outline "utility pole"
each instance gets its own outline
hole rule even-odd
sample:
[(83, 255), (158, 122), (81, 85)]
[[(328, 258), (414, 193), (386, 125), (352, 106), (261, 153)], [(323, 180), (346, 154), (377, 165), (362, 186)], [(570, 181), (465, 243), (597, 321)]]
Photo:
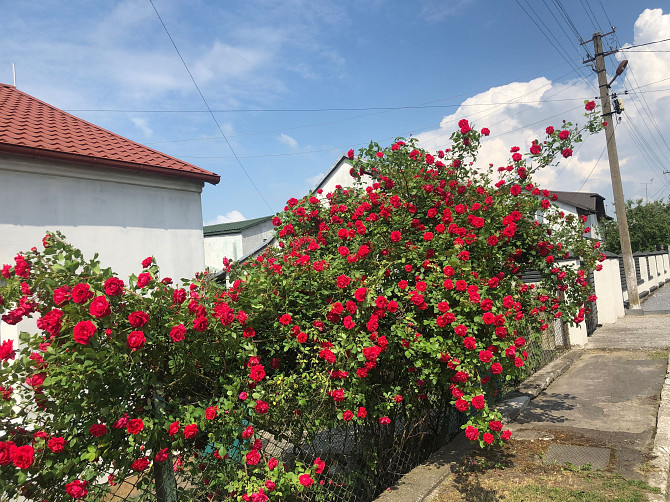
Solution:
[(648, 185), (652, 184), (653, 182), (653, 177), (649, 182), (643, 183), (639, 183), (645, 185), (645, 201), (648, 205)]
[[(609, 92), (609, 85), (607, 79), (602, 41), (602, 35), (596, 31), (593, 36), (594, 50), (594, 58), (585, 62), (595, 61), (598, 78), (603, 115), (606, 124), (605, 129), (610, 170), (614, 200), (626, 279), (629, 305), (629, 312), (637, 314), (643, 313), (640, 303), (637, 285), (636, 269), (631, 247), (624, 196), (620, 172), (613, 122), (613, 114), (611, 107)], [(625, 66), (620, 65), (621, 72)], [(611, 54), (617, 51), (612, 51), (607, 54)], [(620, 74), (619, 69), (616, 76)]]

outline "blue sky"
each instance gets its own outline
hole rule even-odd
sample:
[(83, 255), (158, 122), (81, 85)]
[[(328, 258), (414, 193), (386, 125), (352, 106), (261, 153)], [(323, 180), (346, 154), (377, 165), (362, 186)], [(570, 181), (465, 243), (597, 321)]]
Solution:
[[(153, 0), (155, 6), (240, 162), (235, 160), (148, 0), (106, 2), (41, 0), (3, 3), (2, 52), (0, 56), (0, 82), (12, 83), (12, 62), (16, 65), (18, 88), (40, 99), (129, 138), (222, 175), (220, 184), (203, 189), (203, 217), (205, 224), (257, 217), (280, 211), (289, 197), (304, 195), (342, 153), (374, 141), (387, 145), (395, 136), (417, 135), (426, 148), (445, 147), (458, 119), (467, 117), (478, 127), (488, 126), (493, 134), (483, 145), (482, 162), (504, 163), (511, 146), (527, 147), (533, 139), (543, 137), (544, 126), (559, 123), (561, 118), (580, 120), (582, 100), (598, 96), (595, 74), (581, 61), (587, 56), (572, 28), (586, 41), (597, 28), (606, 33), (614, 23), (617, 35), (605, 38), (607, 48), (670, 38), (670, 13), (665, 2), (602, 0), (485, 0), (420, 0), (413, 2), (362, 0), (356, 2), (251, 0), (239, 2)], [(670, 192), (670, 138), (670, 51), (670, 41), (627, 51), (628, 71), (613, 87), (616, 92), (631, 91), (623, 99), (626, 110), (616, 131), (626, 198), (646, 197), (666, 198)], [(604, 135), (586, 139), (571, 161), (540, 174), (542, 184), (552, 189), (595, 191), (605, 196), (609, 214), (614, 214)], [(611, 75), (619, 61), (608, 57), (608, 71)]]

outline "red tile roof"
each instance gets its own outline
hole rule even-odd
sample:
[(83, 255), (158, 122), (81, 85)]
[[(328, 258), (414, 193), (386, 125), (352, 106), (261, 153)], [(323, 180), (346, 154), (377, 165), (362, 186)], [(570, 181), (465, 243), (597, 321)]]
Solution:
[(0, 152), (80, 162), (88, 165), (110, 167), (190, 179), (217, 184), (220, 180), (220, 176), (132, 141), (63, 111), (39, 100), (9, 85), (0, 83)]

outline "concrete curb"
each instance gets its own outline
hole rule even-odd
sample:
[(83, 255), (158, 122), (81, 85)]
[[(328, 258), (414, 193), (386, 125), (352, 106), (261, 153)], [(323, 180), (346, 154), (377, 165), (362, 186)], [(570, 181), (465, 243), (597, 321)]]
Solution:
[(647, 477), (648, 485), (661, 489), (661, 494), (649, 494), (649, 501), (658, 502), (667, 500), (668, 490), (668, 480), (670, 469), (670, 357), (669, 357), (665, 380), (661, 391), (660, 402), (658, 411), (656, 433), (651, 453), (653, 457), (651, 462), (652, 470)]
[[(474, 449), (475, 444), (465, 438), (464, 433), (460, 433), (453, 440), (430, 456), (428, 460), (403, 476), (396, 484), (378, 497), (374, 502), (428, 502), (436, 497), (439, 486), (454, 470), (462, 458)], [(502, 414), (505, 421), (512, 421), (528, 406), (529, 402), (537, 396), (570, 367), (583, 354), (582, 350), (574, 349), (567, 352), (525, 380), (514, 390), (505, 395), (497, 408)], [(670, 419), (668, 429), (670, 434)]]

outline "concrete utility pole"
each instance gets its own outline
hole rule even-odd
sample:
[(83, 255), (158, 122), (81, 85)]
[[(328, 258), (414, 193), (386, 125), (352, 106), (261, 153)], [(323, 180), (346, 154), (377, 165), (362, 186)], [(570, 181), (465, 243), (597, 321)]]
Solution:
[[(629, 309), (638, 313), (642, 313), (637, 286), (636, 268), (631, 247), (625, 204), (613, 123), (613, 115), (610, 100), (602, 42), (602, 35), (598, 32), (594, 32), (593, 39), (595, 52), (594, 57), (598, 79), (604, 120), (608, 123), (605, 127), (608, 155), (614, 200), (627, 285)], [(621, 72), (617, 71), (617, 75)]]

